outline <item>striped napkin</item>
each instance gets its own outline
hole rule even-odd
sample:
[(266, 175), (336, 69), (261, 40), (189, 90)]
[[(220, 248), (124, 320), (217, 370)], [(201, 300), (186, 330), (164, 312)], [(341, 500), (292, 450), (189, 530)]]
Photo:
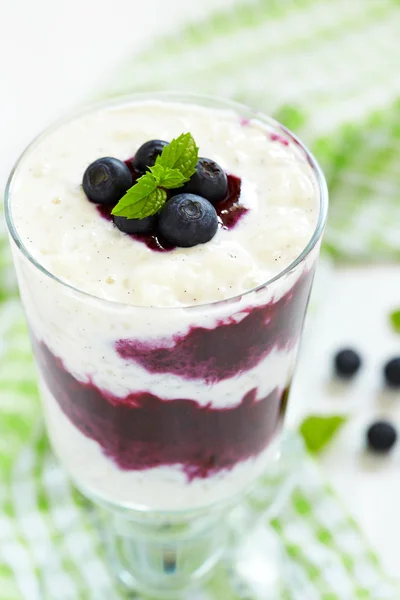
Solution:
[[(394, 0), (246, 0), (228, 11), (211, 13), (207, 19), (157, 41), (144, 52), (125, 61), (102, 92), (103, 96), (154, 89), (177, 89), (228, 96), (276, 116), (308, 142), (323, 165), (331, 188), (332, 206), (324, 251), (336, 259), (365, 260), (400, 257), (400, 204), (396, 193), (400, 188), (400, 103), (400, 80), (397, 75), (400, 58), (400, 4)], [(93, 509), (73, 488), (52, 455), (42, 425), (32, 357), (21, 308), (17, 298), (4, 232), (0, 230), (0, 600), (117, 600), (125, 598), (112, 579), (93, 521)], [(277, 600), (398, 600), (400, 588), (385, 575), (376, 556), (304, 451), (296, 436), (287, 436), (288, 460), (296, 446), (298, 479), (290, 480), (282, 462), (279, 472), (266, 474), (246, 503), (245, 518), (256, 524), (252, 530), (259, 544), (258, 564), (269, 564), (266, 544), (271, 526), (282, 555), (282, 576)], [(266, 600), (266, 591), (233, 574), (228, 565), (222, 563), (209, 583), (190, 600)], [(278, 511), (263, 513), (277, 493), (283, 494)]]

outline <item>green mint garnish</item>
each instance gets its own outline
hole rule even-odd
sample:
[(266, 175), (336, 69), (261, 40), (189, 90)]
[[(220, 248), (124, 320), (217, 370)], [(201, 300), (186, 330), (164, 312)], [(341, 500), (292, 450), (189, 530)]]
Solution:
[(136, 181), (135, 185), (131, 187), (114, 208), (111, 213), (118, 216), (124, 216), (128, 218), (142, 218), (148, 215), (139, 216), (142, 212), (144, 207), (146, 207), (147, 200), (150, 199), (150, 206), (154, 203), (151, 199), (154, 197), (158, 184), (154, 176), (150, 173), (146, 173)]
[(313, 454), (318, 454), (331, 440), (348, 419), (344, 416), (338, 415), (333, 416), (308, 416), (303, 422), (300, 427), (300, 432), (303, 438), (308, 451)]
[(165, 167), (159, 164), (155, 164), (154, 166), (150, 168), (150, 171), (153, 175), (156, 181), (158, 186), (168, 189), (177, 188), (183, 185), (187, 180), (180, 170), (175, 168)]
[(395, 332), (400, 334), (400, 309), (399, 309), (390, 313), (390, 322), (392, 327)]
[(173, 189), (181, 187), (195, 172), (198, 159), (198, 149), (191, 134), (185, 133), (174, 139), (168, 145), (163, 148), (161, 155), (157, 157), (155, 165), (148, 170), (124, 195), (112, 211), (112, 215), (123, 216), (129, 219), (142, 219), (157, 213), (163, 206), (167, 199), (166, 189)]
[(189, 132), (185, 134), (182, 134), (168, 145), (164, 147), (161, 155), (156, 160), (156, 165), (160, 165), (166, 167), (179, 170), (186, 179), (187, 182), (195, 171), (198, 158), (198, 149), (192, 136)]

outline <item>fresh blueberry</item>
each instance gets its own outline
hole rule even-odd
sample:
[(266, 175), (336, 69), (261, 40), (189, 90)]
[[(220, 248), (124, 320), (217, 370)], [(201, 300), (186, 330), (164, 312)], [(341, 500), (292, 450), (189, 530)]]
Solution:
[(164, 206), (159, 214), (159, 231), (166, 241), (175, 246), (184, 247), (190, 247), (207, 242), (213, 238), (218, 228), (218, 218), (215, 209), (209, 201), (200, 196), (192, 194), (179, 194), (172, 197)]
[(385, 364), (384, 369), (384, 375), (386, 383), (389, 387), (396, 388), (400, 388), (400, 357), (394, 357)]
[(143, 234), (152, 233), (155, 228), (157, 220), (157, 215), (152, 215), (141, 219), (129, 219), (125, 217), (121, 216), (113, 216), (113, 221), (120, 231), (130, 234)]
[(381, 453), (386, 453), (393, 447), (397, 439), (397, 432), (394, 426), (390, 422), (384, 421), (377, 421), (370, 426), (367, 431), (367, 441), (369, 449)]
[(353, 377), (357, 372), (361, 365), (361, 359), (358, 353), (352, 349), (348, 348), (340, 351), (335, 355), (334, 360), (335, 371), (338, 377), (349, 379)]
[(106, 204), (117, 203), (126, 192), (132, 185), (132, 176), (127, 166), (121, 161), (115, 158), (105, 157), (97, 160), (89, 165), (84, 174), (82, 183), (85, 193), (90, 200), (97, 203)]
[(132, 164), (133, 168), (138, 172), (143, 173), (150, 167), (154, 165), (157, 158), (161, 154), (164, 147), (168, 145), (168, 142), (161, 140), (152, 140), (143, 144), (137, 151), (133, 159)]
[(207, 158), (199, 158), (195, 172), (190, 179), (181, 189), (183, 193), (190, 193), (202, 196), (213, 203), (223, 200), (227, 196), (228, 190), (228, 182), (227, 175), (217, 163)]

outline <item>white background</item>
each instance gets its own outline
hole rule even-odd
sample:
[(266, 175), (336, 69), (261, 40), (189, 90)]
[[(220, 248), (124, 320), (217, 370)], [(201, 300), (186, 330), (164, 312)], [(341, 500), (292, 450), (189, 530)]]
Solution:
[[(304, 345), (298, 376), (293, 392), (289, 420), (296, 423), (308, 412), (344, 412), (352, 415), (349, 423), (324, 456), (322, 462), (327, 478), (338, 491), (344, 503), (359, 521), (368, 538), (378, 550), (387, 569), (395, 576), (400, 566), (398, 543), (400, 537), (400, 452), (384, 459), (373, 459), (363, 451), (363, 438), (365, 427), (373, 419), (383, 415), (396, 419), (400, 427), (400, 394), (383, 395), (381, 376), (383, 360), (395, 353), (400, 354), (400, 337), (393, 336), (387, 324), (387, 312), (396, 304), (400, 306), (400, 280), (398, 267), (378, 268), (342, 269), (331, 275), (328, 285), (324, 286), (324, 303)], [(216, 4), (214, 0), (67, 0), (1, 0), (0, 73), (0, 182), (3, 187), (8, 173), (24, 146), (46, 125), (107, 82), (114, 66), (129, 53), (151, 43), (153, 37), (166, 32), (188, 18), (194, 19)], [(365, 366), (354, 383), (342, 387), (330, 379), (330, 357), (336, 348), (345, 344), (356, 345), (364, 357)], [(232, 4), (234, 0), (218, 0), (218, 6)]]

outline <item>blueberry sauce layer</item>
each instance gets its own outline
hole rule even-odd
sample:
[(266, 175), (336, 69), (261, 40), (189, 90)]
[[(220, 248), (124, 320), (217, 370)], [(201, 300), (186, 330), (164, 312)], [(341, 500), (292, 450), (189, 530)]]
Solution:
[(119, 339), (115, 345), (116, 350), (123, 360), (135, 362), (151, 373), (168, 373), (178, 375), (187, 380), (202, 379), (210, 383), (224, 380), (254, 368), (274, 349), (287, 349), (295, 345), (300, 335), (313, 277), (313, 269), (302, 276), (288, 292), (278, 300), (264, 305), (248, 308), (228, 319), (219, 321), (213, 329), (192, 326), (184, 336), (176, 335), (172, 338), (155, 340), (148, 342), (132, 339)]
[[(228, 184), (228, 192), (227, 197), (214, 205), (218, 216), (219, 226), (224, 229), (232, 229), (249, 209), (240, 203), (241, 183), (241, 179), (231, 174), (227, 174)], [(150, 249), (154, 251), (163, 252), (171, 251), (175, 248), (170, 244), (157, 233), (150, 233), (148, 234), (128, 234), (134, 239), (143, 243)], [(111, 211), (115, 208), (113, 204), (98, 204), (96, 207), (100, 215), (107, 220), (112, 221)], [(132, 186), (140, 175), (132, 166), (133, 157), (125, 162), (132, 174)], [(180, 189), (174, 190), (178, 195)]]
[(118, 398), (94, 385), (89, 376), (86, 382), (79, 381), (66, 370), (61, 360), (53, 354), (45, 344), (34, 341), (35, 353), (44, 379), (50, 391), (66, 415), (83, 434), (99, 443), (105, 453), (123, 470), (142, 470), (162, 466), (180, 464), (189, 480), (196, 478), (205, 478), (221, 470), (232, 468), (237, 463), (258, 455), (268, 444), (280, 426), (286, 407), (289, 389), (275, 389), (265, 398), (257, 399), (257, 389), (251, 389), (234, 408), (212, 409), (211, 402), (204, 407), (189, 399), (164, 400), (145, 391), (132, 393), (123, 398)]

